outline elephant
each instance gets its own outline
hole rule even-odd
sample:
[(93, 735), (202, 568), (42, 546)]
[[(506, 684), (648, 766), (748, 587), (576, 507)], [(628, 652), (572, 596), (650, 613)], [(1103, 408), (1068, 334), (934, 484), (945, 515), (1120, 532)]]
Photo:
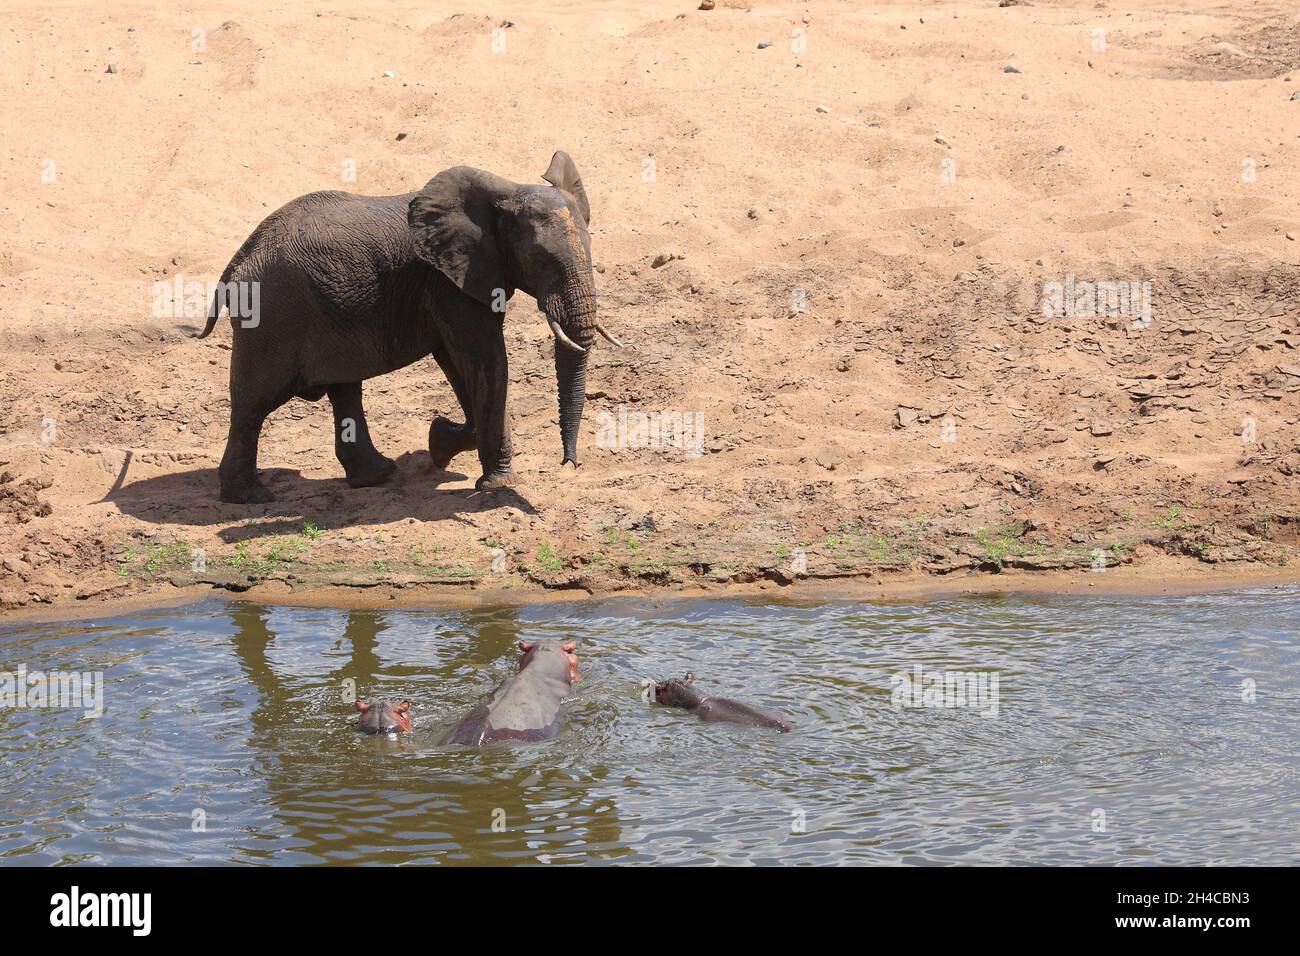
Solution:
[(563, 455), (560, 465), (578, 467), (577, 445), (584, 404), (588, 359), (597, 334), (619, 348), (623, 345), (598, 322), (590, 247), (588, 198), (572, 158), (557, 150), (542, 178), (551, 185), (518, 184), (480, 169), (458, 165), (438, 173), (418, 193), (373, 197), (330, 190), (296, 198), (267, 217), (241, 246), (220, 277), (200, 339), (211, 333), (224, 307), (229, 310), (233, 339), (230, 367), (230, 427), (218, 472), (222, 502), (255, 503), (274, 500), (257, 475), (258, 440), (266, 416), (295, 396), (314, 402), (328, 394), (335, 421), (335, 452), (351, 487), (380, 485), (395, 472), (395, 463), (376, 450), (370, 438), (362, 404), (362, 381), (401, 368), (431, 354), (446, 375), (464, 414), (463, 424), (437, 417), (430, 426), (428, 444), (435, 468), (445, 469), (457, 453), (477, 449), (482, 474), (474, 486), (480, 490), (510, 486), (512, 451), (507, 414), (508, 367), (504, 336), (505, 304), (518, 289), (533, 297), (552, 331)]

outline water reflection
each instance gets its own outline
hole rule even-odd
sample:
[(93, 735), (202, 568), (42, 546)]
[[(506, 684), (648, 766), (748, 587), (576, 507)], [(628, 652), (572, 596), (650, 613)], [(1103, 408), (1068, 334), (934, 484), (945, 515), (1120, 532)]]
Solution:
[[(571, 845), (618, 845), (620, 829), (613, 797), (587, 798), (582, 774), (548, 760), (545, 748), (498, 748), (485, 753), (436, 749), (435, 742), (460, 712), (511, 671), (522, 632), (518, 612), (508, 607), (440, 615), (430, 626), (401, 628), (388, 641), (389, 615), (382, 612), (315, 612), (327, 632), (341, 623), (341, 636), (323, 648), (283, 646), (272, 628), (276, 611), (254, 605), (230, 606), (233, 651), (256, 696), (249, 717), (248, 745), (282, 841), (305, 858), (404, 862), (545, 860), (563, 862)], [(416, 704), (417, 732), (392, 738), (355, 736), (339, 747), (338, 723), (353, 723), (350, 689), (363, 697), (410, 697)], [(287, 643), (301, 641), (301, 624), (297, 620)], [(450, 701), (440, 688), (463, 688)]]

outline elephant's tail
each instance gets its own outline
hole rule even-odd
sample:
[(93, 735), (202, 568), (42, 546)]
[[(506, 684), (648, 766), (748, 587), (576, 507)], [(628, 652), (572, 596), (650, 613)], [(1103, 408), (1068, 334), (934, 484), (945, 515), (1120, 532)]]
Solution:
[(214, 293), (212, 301), (208, 311), (206, 324), (202, 332), (195, 337), (201, 339), (207, 337), (213, 330), (220, 316), (223, 307), (228, 307), (227, 293), (229, 284), (240, 256), (237, 255), (235, 259), (230, 262), (223, 273)]

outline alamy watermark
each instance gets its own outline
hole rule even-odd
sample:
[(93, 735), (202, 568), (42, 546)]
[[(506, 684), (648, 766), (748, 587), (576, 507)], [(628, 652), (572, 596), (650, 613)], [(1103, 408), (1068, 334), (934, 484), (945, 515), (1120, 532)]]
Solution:
[(891, 706), (898, 711), (908, 708), (975, 708), (984, 717), (997, 717), (999, 709), (999, 672), (977, 671), (926, 670), (918, 662), (911, 671), (891, 675)]
[(645, 412), (629, 410), (625, 404), (620, 404), (614, 412), (603, 410), (597, 414), (597, 447), (608, 450), (654, 448), (678, 448), (684, 450), (688, 457), (697, 457), (703, 453), (704, 417), (703, 412), (672, 410)]
[(28, 670), (26, 664), (20, 664), (15, 671), (0, 670), (0, 708), (19, 709), (46, 709), (57, 708), (82, 710), (85, 717), (93, 719), (103, 715), (103, 671), (75, 672)]
[(228, 308), (231, 317), (239, 320), (243, 328), (256, 328), (260, 323), (260, 281), (205, 282), (189, 280), (178, 274), (169, 281), (154, 282), (152, 289), (153, 298), (152, 311), (156, 318), (205, 318), (215, 296), (219, 296), (218, 311), (223, 304)]
[(1073, 274), (1068, 274), (1063, 282), (1044, 282), (1041, 300), (1041, 312), (1047, 318), (1127, 318), (1132, 329), (1147, 329), (1152, 322), (1152, 285), (1151, 281), (1114, 281), (1078, 282)]

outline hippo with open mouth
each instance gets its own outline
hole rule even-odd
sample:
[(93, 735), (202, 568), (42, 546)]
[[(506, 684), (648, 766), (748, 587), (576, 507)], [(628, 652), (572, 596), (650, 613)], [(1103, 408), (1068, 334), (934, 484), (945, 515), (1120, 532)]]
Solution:
[(408, 733), (413, 730), (413, 722), (410, 712), (412, 703), (408, 700), (404, 700), (397, 704), (384, 700), (375, 700), (368, 702), (357, 700), (354, 705), (360, 713), (357, 724), (358, 729), (368, 734), (385, 734)]
[(706, 721), (719, 721), (759, 727), (769, 727), (785, 732), (792, 730), (791, 725), (781, 718), (745, 703), (727, 698), (707, 697), (694, 687), (694, 674), (688, 672), (684, 678), (674, 678), (654, 684), (654, 701), (669, 706), (682, 708)]
[(521, 640), (518, 645), (521, 652), (518, 672), (498, 685), (490, 695), (476, 706), (440, 741), (440, 745), (451, 744), (481, 746), (509, 739), (537, 741), (553, 737), (558, 728), (561, 702), (580, 678), (574, 641), (541, 640), (533, 642)]

